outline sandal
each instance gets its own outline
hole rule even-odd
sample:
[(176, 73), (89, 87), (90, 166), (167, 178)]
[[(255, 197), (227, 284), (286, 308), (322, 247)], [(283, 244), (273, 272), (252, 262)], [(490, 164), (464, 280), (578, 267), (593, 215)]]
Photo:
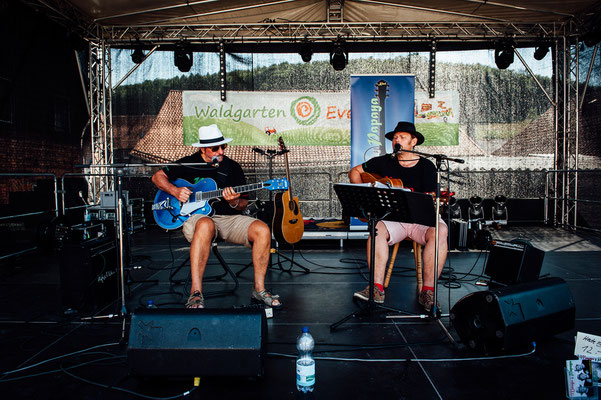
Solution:
[(199, 291), (194, 291), (189, 297), (185, 305), (185, 307), (189, 309), (193, 309), (204, 308), (204, 299), (202, 293)]
[[(273, 295), (265, 289), (259, 292), (253, 290), (251, 298), (252, 303), (264, 304), (275, 309), (278, 309), (282, 307), (282, 303), (279, 300), (279, 295)], [(277, 305), (273, 303), (277, 301)]]

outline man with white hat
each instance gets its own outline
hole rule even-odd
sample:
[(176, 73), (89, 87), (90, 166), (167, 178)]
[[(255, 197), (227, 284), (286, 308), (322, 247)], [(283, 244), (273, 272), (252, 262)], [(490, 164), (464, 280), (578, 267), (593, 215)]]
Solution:
[(180, 159), (176, 163), (218, 163), (218, 167), (198, 167), (181, 165), (166, 167), (156, 172), (152, 178), (153, 183), (160, 189), (170, 194), (182, 202), (186, 202), (192, 193), (188, 187), (178, 187), (171, 183), (175, 179), (183, 179), (193, 184), (204, 178), (212, 178), (219, 188), (223, 189), (223, 198), (212, 203), (214, 214), (210, 216), (199, 213), (191, 215), (183, 224), (183, 233), (190, 244), (191, 280), (191, 293), (186, 304), (186, 308), (204, 308), (204, 299), (202, 293), (202, 280), (213, 240), (218, 236), (228, 242), (239, 244), (252, 248), (252, 259), (254, 267), (254, 289), (250, 298), (255, 302), (260, 302), (274, 308), (282, 307), (278, 295), (270, 294), (265, 288), (265, 275), (268, 267), (271, 245), (271, 230), (263, 221), (241, 214), (248, 205), (248, 195), (235, 192), (232, 187), (246, 185), (246, 179), (241, 166), (235, 161), (225, 156), (225, 149), (232, 138), (224, 138), (216, 124), (199, 128), (199, 140), (191, 146), (200, 148), (197, 153)]
[[(432, 193), (436, 191), (436, 168), (430, 160), (420, 157), (416, 153), (406, 152), (402, 150), (413, 150), (415, 146), (424, 143), (424, 136), (416, 130), (412, 122), (400, 121), (393, 131), (386, 133), (385, 137), (392, 142), (394, 151), (392, 155), (388, 154), (373, 158), (362, 164), (353, 167), (348, 175), (351, 183), (362, 183), (362, 174), (366, 172), (384, 177), (399, 179), (403, 182), (403, 186), (417, 192)], [(374, 272), (374, 302), (384, 303), (384, 292), (383, 285), (385, 272), (389, 251), (389, 246), (401, 241), (408, 237), (423, 246), (423, 289), (418, 295), (418, 302), (429, 312), (433, 306), (434, 292), (435, 228), (423, 225), (381, 220), (376, 225), (376, 230)], [(439, 240), (438, 275), (440, 275), (446, 261), (447, 249), (447, 227), (441, 218), (439, 226)], [(361, 291), (354, 293), (354, 297), (365, 301), (369, 300), (369, 286)], [(370, 247), (368, 246), (367, 260), (370, 260)]]

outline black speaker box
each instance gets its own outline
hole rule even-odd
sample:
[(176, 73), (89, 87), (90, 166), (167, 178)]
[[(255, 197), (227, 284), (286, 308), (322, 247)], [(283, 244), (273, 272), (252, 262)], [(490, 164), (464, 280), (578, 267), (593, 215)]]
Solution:
[(63, 307), (77, 310), (81, 312), (95, 311), (105, 306), (118, 298), (119, 291), (118, 256), (113, 238), (102, 237), (76, 243), (68, 242), (64, 244), (59, 253), (60, 290)]
[(519, 239), (509, 241), (493, 241), (492, 245), (485, 269), (485, 274), (489, 276), (493, 284), (508, 285), (537, 280), (541, 269), (544, 257), (544, 251), (534, 247), (527, 241)]
[(459, 300), (451, 310), (450, 319), (463, 343), (476, 350), (480, 350), (486, 353), (501, 351), (517, 346), (527, 344), (537, 339), (566, 331), (574, 328), (575, 310), (573, 298), (566, 282), (559, 278), (548, 278), (491, 290), (472, 293)]
[(264, 309), (138, 309), (132, 316), (127, 353), (128, 365), (132, 374), (139, 376), (190, 377), (205, 376), (262, 376), (267, 336), (267, 327)]

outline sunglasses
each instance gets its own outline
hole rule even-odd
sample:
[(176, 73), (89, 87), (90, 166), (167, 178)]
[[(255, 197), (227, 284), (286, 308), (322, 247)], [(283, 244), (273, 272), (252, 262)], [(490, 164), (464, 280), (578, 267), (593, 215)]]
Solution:
[(227, 143), (224, 144), (216, 146), (210, 147), (210, 149), (212, 152), (216, 152), (220, 150), (218, 149), (223, 149), (224, 151), (227, 147)]

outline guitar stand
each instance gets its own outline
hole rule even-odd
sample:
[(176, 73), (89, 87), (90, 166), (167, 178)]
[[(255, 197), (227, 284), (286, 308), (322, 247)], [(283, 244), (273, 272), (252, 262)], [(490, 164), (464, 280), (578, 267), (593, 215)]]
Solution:
[[(292, 249), (292, 257), (290, 258), (282, 254), (277, 248), (277, 246), (272, 246), (269, 253), (278, 255), (278, 261), (275, 263), (282, 272), (302, 272), (300, 271), (292, 271), (293, 266), (295, 265), (302, 269), (304, 273), (309, 273), (310, 269), (294, 261), (294, 246)], [(268, 158), (268, 175), (269, 179), (273, 179), (273, 159), (278, 156), (282, 155), (290, 151), (286, 149), (282, 150), (271, 150), (273, 149), (264, 150), (253, 146), (252, 151), (253, 151)], [(290, 262), (291, 266), (287, 269), (283, 268), (281, 258), (282, 258)], [(252, 263), (250, 263), (236, 273), (236, 276), (240, 276), (240, 274), (252, 265)], [(271, 256), (270, 255), (269, 264), (269, 268), (272, 268), (274, 264)], [(271, 190), (269, 193), (269, 202), (273, 201)]]

